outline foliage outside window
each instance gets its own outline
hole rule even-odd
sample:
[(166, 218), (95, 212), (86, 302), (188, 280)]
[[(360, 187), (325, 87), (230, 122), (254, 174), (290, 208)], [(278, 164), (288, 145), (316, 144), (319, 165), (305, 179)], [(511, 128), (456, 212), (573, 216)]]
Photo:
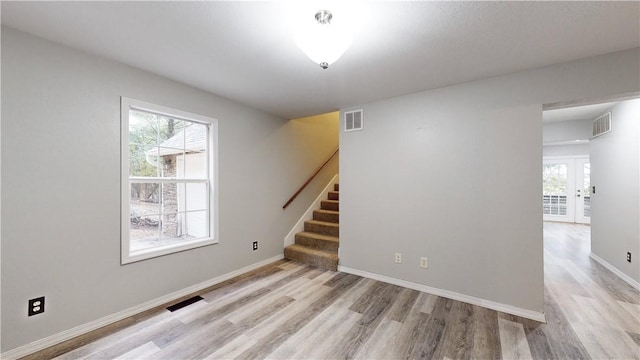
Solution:
[(216, 243), (216, 186), (214, 166), (217, 124), (216, 120), (122, 97), (122, 264)]
[(566, 164), (543, 164), (543, 215), (556, 215), (563, 216), (567, 214), (567, 190), (568, 168)]
[(568, 169), (566, 164), (543, 164), (543, 193), (546, 195), (566, 195), (567, 189)]

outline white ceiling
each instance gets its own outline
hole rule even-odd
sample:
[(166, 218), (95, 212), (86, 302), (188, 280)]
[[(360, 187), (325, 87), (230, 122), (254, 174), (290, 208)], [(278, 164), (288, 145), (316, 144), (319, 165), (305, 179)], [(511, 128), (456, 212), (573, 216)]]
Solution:
[[(632, 48), (640, 46), (640, 2), (364, 2), (340, 1), (333, 3), (300, 0), (292, 2), (20, 2), (1, 1), (2, 24), (48, 39), (128, 64), (214, 93), (285, 118), (293, 118), (322, 113), (359, 104), (473, 80)], [(296, 22), (306, 19), (313, 21), (313, 15), (319, 8), (327, 8), (334, 13), (334, 21), (345, 21), (355, 26), (353, 43), (341, 59), (326, 70), (311, 62), (294, 44)]]

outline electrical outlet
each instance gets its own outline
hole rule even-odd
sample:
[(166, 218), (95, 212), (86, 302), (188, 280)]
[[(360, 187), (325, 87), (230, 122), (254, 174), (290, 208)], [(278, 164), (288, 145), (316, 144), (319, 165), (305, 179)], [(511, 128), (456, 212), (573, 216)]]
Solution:
[(395, 253), (395, 263), (399, 263), (398, 264), (402, 263), (402, 254), (400, 253)]
[(631, 252), (627, 252), (627, 256), (626, 258), (627, 262), (631, 263)]
[(45, 298), (43, 295), (42, 297), (31, 299), (28, 302), (28, 316), (31, 316), (39, 314), (44, 312), (45, 308)]
[(428, 259), (425, 257), (421, 257), (420, 260), (420, 267), (423, 268), (428, 268)]
[(253, 251), (259, 250), (258, 249), (258, 241), (254, 241), (252, 244), (252, 247)]

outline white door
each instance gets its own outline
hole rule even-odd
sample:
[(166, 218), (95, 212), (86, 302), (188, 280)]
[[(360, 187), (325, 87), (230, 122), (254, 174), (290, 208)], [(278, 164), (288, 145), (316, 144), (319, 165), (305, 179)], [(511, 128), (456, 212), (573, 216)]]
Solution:
[(543, 162), (543, 220), (548, 221), (573, 222), (582, 223), (589, 223), (590, 215), (590, 166), (588, 158), (556, 158), (558, 159), (545, 158)]
[(575, 160), (576, 180), (576, 201), (575, 222), (577, 223), (590, 224), (590, 197), (591, 193), (590, 176), (590, 163), (588, 158), (580, 158)]

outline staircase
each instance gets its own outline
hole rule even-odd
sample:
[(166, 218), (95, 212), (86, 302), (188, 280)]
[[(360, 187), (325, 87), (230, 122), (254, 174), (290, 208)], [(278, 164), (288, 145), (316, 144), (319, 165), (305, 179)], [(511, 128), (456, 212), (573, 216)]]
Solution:
[(335, 271), (337, 270), (338, 260), (339, 234), (339, 184), (334, 184), (334, 191), (329, 191), (327, 200), (321, 201), (321, 209), (313, 211), (313, 219), (305, 221), (304, 227), (304, 231), (300, 232), (295, 235), (295, 244), (289, 246), (284, 249), (284, 254), (285, 258), (291, 260)]

